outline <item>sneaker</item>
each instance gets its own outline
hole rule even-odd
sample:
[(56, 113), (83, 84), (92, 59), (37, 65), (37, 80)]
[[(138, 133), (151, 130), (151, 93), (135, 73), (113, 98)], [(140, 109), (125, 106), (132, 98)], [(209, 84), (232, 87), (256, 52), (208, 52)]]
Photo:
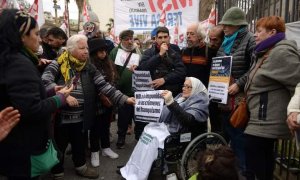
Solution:
[(78, 174), (80, 176), (92, 179), (97, 179), (99, 175), (99, 174), (96, 169), (89, 167), (85, 164), (84, 166), (76, 168), (76, 174)]
[(63, 172), (61, 173), (53, 174), (53, 180), (63, 180), (64, 178), (64, 173)]
[(125, 145), (125, 137), (118, 137), (118, 139), (116, 145), (118, 149), (124, 149)]
[(104, 148), (102, 151), (102, 156), (107, 156), (111, 158), (111, 159), (115, 159), (119, 157), (119, 155), (112, 151), (111, 148)]
[(100, 164), (99, 155), (99, 151), (95, 152), (91, 152), (91, 165), (94, 167), (98, 167)]

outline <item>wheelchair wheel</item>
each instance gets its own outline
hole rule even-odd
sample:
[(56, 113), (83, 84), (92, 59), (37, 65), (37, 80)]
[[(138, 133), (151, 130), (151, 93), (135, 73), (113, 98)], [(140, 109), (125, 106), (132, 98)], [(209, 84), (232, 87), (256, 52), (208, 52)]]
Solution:
[(207, 149), (215, 149), (223, 145), (227, 145), (227, 143), (224, 139), (223, 137), (218, 134), (210, 132), (211, 133), (205, 133), (198, 136), (193, 140), (192, 140), (186, 148), (183, 154), (180, 164), (180, 175), (182, 179), (182, 180), (186, 180), (190, 178), (193, 175), (198, 172), (197, 168), (198, 164), (198, 156), (199, 152), (203, 152)]

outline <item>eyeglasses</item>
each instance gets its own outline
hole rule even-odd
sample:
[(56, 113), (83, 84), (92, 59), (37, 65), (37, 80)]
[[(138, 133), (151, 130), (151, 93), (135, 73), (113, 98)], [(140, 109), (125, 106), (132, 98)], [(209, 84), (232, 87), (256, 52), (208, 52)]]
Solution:
[(181, 87), (184, 88), (191, 89), (192, 87), (192, 86), (185, 84)]

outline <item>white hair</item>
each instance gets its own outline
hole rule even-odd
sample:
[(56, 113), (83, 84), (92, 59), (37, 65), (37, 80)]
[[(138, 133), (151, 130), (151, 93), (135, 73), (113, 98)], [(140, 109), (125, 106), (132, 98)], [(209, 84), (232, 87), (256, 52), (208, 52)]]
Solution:
[(198, 24), (197, 31), (196, 31), (199, 38), (203, 39), (203, 41), (206, 37), (206, 34), (203, 26), (199, 23)]
[(68, 51), (72, 53), (77, 47), (78, 49), (78, 42), (81, 40), (87, 41), (88, 40), (86, 36), (81, 34), (76, 34), (72, 36), (67, 40), (67, 42), (66, 47)]

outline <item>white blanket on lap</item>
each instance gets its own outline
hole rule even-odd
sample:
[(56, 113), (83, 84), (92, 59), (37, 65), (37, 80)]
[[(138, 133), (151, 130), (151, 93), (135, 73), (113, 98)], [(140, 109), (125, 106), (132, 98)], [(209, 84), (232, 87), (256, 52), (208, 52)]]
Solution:
[(133, 151), (128, 162), (127, 163), (124, 167), (120, 169), (122, 175), (125, 179), (132, 180), (147, 180), (152, 164), (157, 157), (158, 155), (158, 148), (164, 148), (164, 141), (166, 137), (171, 134), (168, 131), (167, 126), (163, 123), (151, 123), (146, 126), (145, 127), (143, 133)]

